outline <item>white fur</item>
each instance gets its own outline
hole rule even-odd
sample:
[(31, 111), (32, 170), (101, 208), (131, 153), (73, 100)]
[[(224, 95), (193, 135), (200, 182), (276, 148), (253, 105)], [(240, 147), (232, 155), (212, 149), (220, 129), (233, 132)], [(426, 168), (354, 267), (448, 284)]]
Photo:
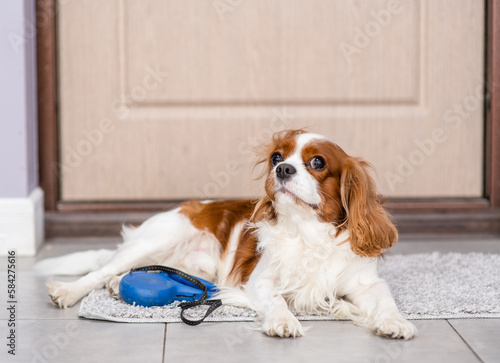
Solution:
[(115, 293), (122, 274), (132, 268), (152, 264), (168, 265), (217, 283), (221, 290), (219, 296), (225, 304), (250, 307), (258, 312), (262, 320), (262, 331), (271, 336), (296, 337), (303, 335), (304, 330), (292, 311), (308, 313), (327, 312), (336, 317), (349, 317), (357, 324), (365, 326), (378, 334), (396, 338), (410, 339), (416, 332), (416, 328), (402, 317), (398, 311), (386, 284), (377, 274), (377, 259), (361, 257), (353, 253), (348, 243), (343, 243), (349, 238), (347, 230), (338, 236), (334, 225), (319, 220), (314, 209), (309, 204), (315, 204), (320, 202), (316, 181), (308, 172), (300, 158), (302, 148), (308, 143), (322, 136), (313, 134), (299, 135), (296, 151), (285, 161), (297, 168), (297, 173), (286, 186), (298, 197), (307, 203), (297, 203), (295, 199), (286, 193), (276, 193), (274, 205), (277, 215), (277, 221), (261, 221), (256, 223), (260, 258), (246, 285), (240, 286), (229, 278), (244, 222), (236, 224), (231, 232), (226, 251), (222, 255), (220, 244), (212, 234), (195, 228), (189, 219), (178, 209), (153, 216), (136, 229), (124, 228), (124, 244), (112, 255), (106, 254), (109, 260), (106, 264), (74, 256), (43, 261), (38, 266), (54, 273), (62, 270), (49, 267), (55, 264), (76, 271), (96, 270), (73, 282), (67, 283), (48, 281), (47, 286), (50, 296), (55, 303), (63, 308), (71, 306), (93, 289), (101, 287), (109, 280), (109, 290)]
[(324, 136), (319, 134), (311, 133), (306, 133), (298, 135), (297, 140), (296, 147), (296, 151), (301, 151), (304, 147), (307, 144), (316, 139), (323, 140), (329, 140)]

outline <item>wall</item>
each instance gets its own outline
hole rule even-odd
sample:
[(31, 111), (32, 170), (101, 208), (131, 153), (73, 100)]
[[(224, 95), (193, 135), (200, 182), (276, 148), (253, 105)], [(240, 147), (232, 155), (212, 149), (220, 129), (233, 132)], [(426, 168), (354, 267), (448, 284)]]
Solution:
[(0, 198), (12, 198), (27, 197), (38, 184), (38, 161), (36, 95), (36, 30), (34, 24), (34, 0), (17, 0), (3, 2), (0, 14), (0, 157)]
[(37, 100), (36, 85), (36, 45), (35, 0), (16, 0), (12, 1), (4, 1), (1, 6), (0, 17), (0, 255), (5, 255), (13, 250), (20, 256), (34, 255), (43, 241), (44, 229), (43, 191), (38, 186)]

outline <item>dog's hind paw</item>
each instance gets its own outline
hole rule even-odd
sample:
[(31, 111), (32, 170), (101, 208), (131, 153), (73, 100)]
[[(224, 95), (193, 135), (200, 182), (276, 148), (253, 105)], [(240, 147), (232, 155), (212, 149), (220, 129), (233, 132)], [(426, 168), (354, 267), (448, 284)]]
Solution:
[(113, 276), (107, 281), (106, 286), (107, 289), (111, 296), (116, 299), (120, 299), (120, 297), (119, 288), (122, 276)]
[(52, 301), (61, 308), (65, 309), (72, 306), (77, 303), (80, 298), (77, 294), (74, 293), (70, 287), (71, 283), (67, 283), (50, 280), (49, 279), (46, 283), (48, 294)]

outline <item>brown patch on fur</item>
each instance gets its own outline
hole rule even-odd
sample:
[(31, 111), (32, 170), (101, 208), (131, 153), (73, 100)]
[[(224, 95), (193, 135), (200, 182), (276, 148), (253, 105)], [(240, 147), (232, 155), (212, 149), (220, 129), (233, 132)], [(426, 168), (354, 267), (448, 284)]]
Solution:
[(261, 220), (265, 220), (272, 221), (276, 220), (276, 215), (270, 199), (266, 197), (264, 197), (257, 202), (253, 212), (249, 220), (250, 223), (243, 229), (240, 235), (238, 246), (236, 250), (232, 269), (230, 273), (231, 279), (233, 281), (237, 284), (245, 284), (248, 280), (257, 263), (260, 259), (260, 255), (257, 251), (257, 247), (258, 241), (255, 233), (256, 229), (253, 224)]
[(221, 201), (217, 201), (206, 203), (202, 203), (199, 201), (191, 201), (184, 203), (181, 207), (180, 213), (186, 215), (197, 229), (204, 230), (211, 232), (221, 244), (223, 253), (226, 250), (230, 235), (235, 225), (244, 220), (248, 220), (252, 214), (255, 206), (256, 200), (249, 200)]
[(260, 259), (260, 255), (257, 251), (257, 244), (258, 242), (254, 227), (249, 227), (243, 229), (240, 235), (239, 242), (234, 259), (233, 267), (230, 273), (231, 279), (235, 285), (245, 284), (248, 280), (255, 267)]
[(257, 201), (253, 212), (250, 218), (250, 222), (254, 223), (260, 220), (264, 219), (272, 221), (276, 220), (276, 214), (272, 204), (272, 200), (266, 195), (266, 196)]
[[(343, 162), (348, 156), (340, 147), (333, 143), (325, 140), (314, 140), (305, 145), (302, 151), (302, 158), (310, 174), (318, 181), (319, 187), (319, 193), (322, 200), (319, 206), (319, 216), (321, 220), (326, 221), (339, 227), (345, 222), (345, 212), (342, 206), (340, 191), (340, 184)], [(316, 171), (309, 166), (309, 160), (315, 156), (320, 156), (325, 160), (326, 166), (324, 170), (320, 171)]]
[[(192, 201), (184, 203), (181, 207), (180, 212), (188, 217), (193, 225), (198, 229), (207, 231), (213, 234), (221, 244), (223, 256), (226, 252), (233, 228), (240, 222), (245, 221), (255, 222), (264, 219), (268, 219), (273, 220), (275, 216), (271, 200), (257, 200), (218, 201), (207, 203), (202, 203), (199, 201)], [(230, 273), (230, 280), (237, 284), (246, 283), (250, 275), (260, 258), (260, 256), (257, 252), (257, 236), (254, 234), (255, 228), (251, 224), (244, 226), (240, 234), (232, 269)]]
[(347, 218), (347, 227), (349, 231), (351, 249), (357, 254), (362, 256), (375, 257), (380, 256), (384, 250), (392, 246), (397, 242), (398, 234), (396, 229), (391, 220), (390, 216), (383, 207), (379, 196), (376, 192), (375, 183), (367, 170), (372, 166), (368, 163), (358, 158), (349, 157), (344, 164), (340, 184), (342, 202)]

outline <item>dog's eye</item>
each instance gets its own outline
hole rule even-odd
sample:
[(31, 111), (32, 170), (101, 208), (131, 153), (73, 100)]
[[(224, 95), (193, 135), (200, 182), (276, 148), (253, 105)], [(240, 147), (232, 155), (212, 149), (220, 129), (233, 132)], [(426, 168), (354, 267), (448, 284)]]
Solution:
[(319, 171), (323, 170), (324, 169), (326, 165), (325, 161), (322, 157), (318, 156), (315, 156), (309, 160), (309, 166), (313, 169)]
[(283, 161), (282, 155), (280, 153), (276, 152), (271, 157), (271, 162), (273, 166), (277, 165), (279, 162)]

